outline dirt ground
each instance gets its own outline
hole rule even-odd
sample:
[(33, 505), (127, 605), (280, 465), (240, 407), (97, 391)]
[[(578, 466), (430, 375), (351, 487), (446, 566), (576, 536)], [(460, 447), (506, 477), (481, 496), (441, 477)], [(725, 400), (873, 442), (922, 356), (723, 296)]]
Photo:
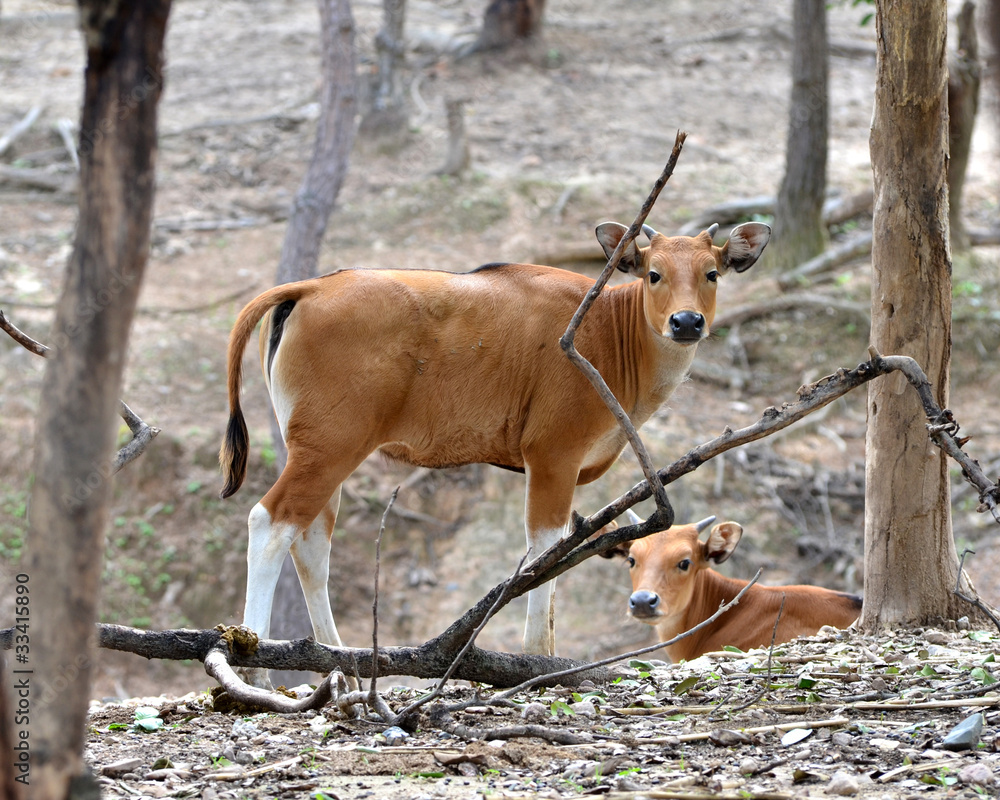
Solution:
[[(407, 22), (410, 130), (393, 146), (360, 139), (322, 251), (320, 268), (402, 266), (464, 270), (497, 260), (552, 263), (593, 242), (596, 222), (633, 219), (680, 128), (690, 134), (677, 170), (649, 220), (670, 233), (714, 203), (774, 193), (782, 176), (790, 81), (790, 7), (758, 2), (551, 2), (542, 43), (514, 53), (454, 61), (446, 50), (474, 36), (483, 2), (409, 3)], [(107, 542), (101, 620), (150, 628), (203, 627), (240, 621), (245, 583), (246, 514), (275, 478), (267, 399), (253, 353), (247, 354), (245, 406), (252, 435), (251, 477), (236, 498), (220, 502), (216, 454), (226, 419), (224, 354), (228, 332), (242, 304), (272, 283), (288, 211), (312, 147), (318, 86), (317, 15), (310, 3), (176, 0), (170, 22), (152, 255), (135, 324), (123, 398), (162, 432), (145, 456), (115, 479), (115, 505)], [(199, 665), (148, 663), (133, 656), (101, 654), (90, 755), (95, 768), (140, 752), (145, 772), (160, 753), (192, 773), (177, 783), (108, 783), (108, 796), (186, 794), (209, 796), (293, 796), (330, 788), (330, 796), (455, 796), (655, 790), (811, 794), (837, 770), (876, 779), (857, 790), (871, 796), (908, 797), (935, 790), (916, 766), (934, 763), (941, 734), (975, 707), (899, 713), (847, 709), (844, 725), (820, 729), (787, 752), (772, 733), (724, 746), (672, 739), (694, 731), (761, 726), (794, 718), (766, 706), (790, 701), (790, 688), (741, 712), (732, 711), (755, 681), (723, 659), (696, 668), (711, 688), (682, 696), (705, 709), (647, 717), (619, 716), (644, 692), (666, 706), (690, 668), (658, 666), (627, 690), (601, 687), (600, 717), (560, 716), (560, 726), (586, 721), (593, 742), (579, 748), (550, 744), (469, 745), (467, 763), (443, 767), (433, 756), (466, 746), (429, 731), (388, 749), (372, 724), (335, 720), (332, 733), (316, 734), (308, 719), (254, 718), (257, 733), (234, 735), (234, 718), (206, 712), (198, 693), (211, 683)], [(369, 642), (375, 532), (392, 487), (405, 483), (383, 547), (380, 635), (385, 643), (412, 645), (438, 632), (513, 570), (523, 550), (523, 478), (484, 466), (423, 474), (375, 457), (347, 483), (330, 584), (338, 626), (350, 645)], [(856, 592), (863, 586), (864, 397), (857, 393), (790, 433), (727, 455), (670, 487), (679, 520), (716, 516), (741, 522), (748, 533), (726, 571), (746, 578), (763, 565), (766, 583), (808, 582)], [(857, 309), (775, 311), (716, 332), (700, 349), (694, 377), (643, 430), (657, 463), (665, 464), (726, 428), (749, 424), (766, 408), (794, 398), (797, 386), (866, 359), (869, 266), (861, 260), (807, 288)], [(5, 0), (0, 25), (0, 135), (38, 104), (42, 115), (0, 160), (70, 178), (73, 168), (55, 126), (78, 119), (83, 55), (72, 3)], [(74, 196), (0, 183), (0, 306), (20, 327), (44, 341), (74, 233)], [(988, 473), (1000, 466), (996, 357), (1000, 342), (996, 248), (956, 256), (952, 407)], [(868, 139), (874, 76), (874, 30), (849, 3), (831, 5), (831, 122), (828, 178), (831, 194), (850, 195), (871, 184)], [(3, 338), (0, 342), (0, 600), (5, 600), (23, 548), (41, 361)], [(648, 630), (624, 617), (629, 582), (620, 563), (593, 559), (559, 581), (558, 634), (560, 654), (578, 658), (605, 657), (650, 642)], [(952, 648), (940, 657), (959, 672), (981, 666), (997, 647), (948, 631), (936, 646), (920, 632), (872, 642), (851, 638), (804, 648), (796, 657), (826, 666), (814, 670), (886, 682), (892, 648)], [(994, 110), (984, 98), (966, 189), (965, 215), (971, 228), (996, 226), (1000, 167)], [(975, 495), (955, 478), (953, 511), (957, 545), (976, 549), (968, 568), (985, 600), (1000, 604), (1000, 563), (991, 522), (975, 512)], [(446, 158), (445, 98), (464, 97), (471, 166), (457, 179), (433, 174)], [(749, 274), (724, 279), (719, 311), (781, 295), (766, 255)], [(296, 764), (235, 783), (204, 778), (228, 746)], [(576, 509), (589, 514), (641, 479), (628, 454), (603, 479), (577, 492)], [(132, 709), (114, 703), (139, 695), (184, 709), (156, 734), (108, 729), (112, 722), (132, 723)], [(512, 650), (519, 644), (525, 606), (515, 602), (486, 627), (481, 645)], [(381, 4), (354, 3), (362, 75), (370, 73)], [(845, 679), (825, 676), (809, 719), (833, 717), (866, 688), (834, 691)], [(976, 760), (990, 765), (995, 718), (987, 712), (986, 748), (941, 765), (945, 778)], [(765, 767), (784, 753), (795, 757), (744, 781), (735, 770), (746, 757)], [(517, 710), (479, 711), (484, 726), (499, 726)], [(839, 240), (871, 224), (861, 218), (833, 232)], [(560, 694), (541, 693), (549, 715)], [(568, 264), (596, 275), (599, 264)], [(672, 741), (638, 746), (646, 736)], [(910, 691), (888, 680), (890, 694)]]

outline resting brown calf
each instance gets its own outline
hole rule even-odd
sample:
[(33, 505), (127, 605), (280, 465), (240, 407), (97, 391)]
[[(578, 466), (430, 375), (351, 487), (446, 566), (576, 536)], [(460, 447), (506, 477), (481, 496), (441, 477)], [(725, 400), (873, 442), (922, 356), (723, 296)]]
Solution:
[[(660, 641), (667, 641), (708, 619), (722, 604), (732, 600), (749, 581), (728, 578), (711, 569), (710, 565), (722, 563), (730, 557), (742, 536), (742, 527), (736, 522), (725, 522), (715, 526), (704, 543), (698, 535), (714, 522), (714, 516), (695, 524), (678, 526), (623, 545), (604, 554), (608, 557), (619, 554), (628, 560), (633, 589), (629, 602), (629, 616), (655, 627)], [(784, 594), (785, 602), (775, 639), (778, 644), (800, 636), (814, 634), (824, 625), (846, 628), (859, 616), (862, 604), (860, 597), (813, 586), (801, 585), (770, 587), (754, 584), (739, 602), (714, 623), (665, 649), (671, 661), (689, 660), (730, 645), (745, 650), (769, 644)]]

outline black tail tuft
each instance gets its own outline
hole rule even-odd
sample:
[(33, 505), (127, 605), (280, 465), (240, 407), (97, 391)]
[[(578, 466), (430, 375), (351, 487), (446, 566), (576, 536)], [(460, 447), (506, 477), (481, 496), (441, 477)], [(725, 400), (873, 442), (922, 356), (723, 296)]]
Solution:
[(230, 417), (226, 433), (220, 453), (220, 462), (225, 480), (225, 484), (220, 494), (222, 498), (228, 498), (237, 492), (245, 479), (249, 448), (249, 441), (248, 430), (241, 410), (237, 409)]

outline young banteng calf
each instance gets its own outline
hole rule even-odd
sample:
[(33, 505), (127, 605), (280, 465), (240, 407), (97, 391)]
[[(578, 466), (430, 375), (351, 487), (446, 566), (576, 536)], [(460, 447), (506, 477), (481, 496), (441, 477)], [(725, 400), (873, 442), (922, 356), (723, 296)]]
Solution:
[[(316, 279), (280, 286), (263, 293), (243, 308), (231, 335), (228, 354), (229, 423), (219, 457), (225, 477), (224, 498), (236, 492), (244, 480), (249, 442), (240, 402), (243, 351), (260, 320), (260, 362), (288, 453), (287, 463), (276, 483), (250, 513), (245, 625), (268, 637), (272, 600), (282, 561), (291, 551), (318, 642), (340, 644), (327, 592), (331, 540), (344, 480), (375, 450), (412, 465), (438, 467), (484, 462), (524, 473), (527, 481), (526, 526), (529, 552), (536, 557), (566, 534), (575, 486), (595, 480), (615, 461), (626, 443), (625, 435), (592, 386), (563, 353), (558, 342), (593, 281), (563, 269), (525, 264), (491, 264), (465, 274), (428, 270), (343, 270)], [(715, 314), (718, 277), (752, 267), (771, 235), (768, 226), (752, 222), (736, 227), (722, 248), (712, 242), (717, 226), (694, 237), (666, 237), (645, 226), (649, 247), (629, 244), (619, 267), (639, 279), (601, 292), (577, 333), (577, 348), (599, 371), (637, 427), (646, 421), (684, 380), (699, 341), (708, 336)], [(530, 653), (554, 653), (554, 581), (530, 593), (523, 648)], [(597, 227), (597, 236), (609, 258), (627, 227), (608, 221)]]
[[(714, 516), (694, 524), (677, 526), (622, 545), (604, 553), (605, 557), (622, 556), (628, 561), (633, 588), (628, 611), (632, 618), (655, 627), (660, 641), (667, 641), (705, 621), (724, 603), (731, 601), (749, 581), (728, 578), (709, 568), (728, 560), (739, 543), (743, 530), (737, 522), (725, 522), (715, 526), (704, 542), (699, 540), (699, 534), (715, 521)], [(862, 604), (860, 597), (813, 586), (801, 585), (771, 587), (754, 584), (736, 605), (711, 625), (664, 649), (672, 661), (691, 660), (705, 653), (732, 646), (747, 650), (769, 644), (784, 595), (784, 606), (774, 641), (781, 644), (799, 636), (815, 634), (824, 624), (844, 629), (859, 617)], [(629, 512), (633, 522), (640, 521)]]

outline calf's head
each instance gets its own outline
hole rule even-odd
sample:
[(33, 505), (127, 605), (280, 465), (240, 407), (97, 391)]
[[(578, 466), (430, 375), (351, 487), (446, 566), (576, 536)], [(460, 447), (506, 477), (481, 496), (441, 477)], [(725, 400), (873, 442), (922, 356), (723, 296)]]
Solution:
[[(714, 516), (694, 524), (675, 526), (669, 529), (619, 546), (603, 553), (607, 557), (618, 555), (624, 557), (628, 563), (633, 590), (629, 600), (629, 616), (651, 625), (682, 620), (696, 597), (698, 572), (726, 561), (731, 556), (741, 538), (743, 529), (737, 522), (725, 522), (714, 526), (704, 542), (698, 536), (716, 520)], [(633, 522), (642, 521), (630, 513)]]
[[(695, 344), (708, 335), (716, 311), (716, 287), (719, 276), (732, 271), (745, 272), (758, 260), (769, 240), (771, 229), (763, 223), (745, 223), (734, 228), (724, 246), (715, 246), (713, 239), (719, 225), (713, 225), (695, 237), (680, 236), (666, 237), (644, 224), (643, 231), (650, 241), (649, 246), (642, 248), (632, 241), (622, 255), (618, 268), (642, 279), (643, 305), (646, 321), (657, 334), (681, 345)], [(616, 222), (604, 222), (596, 227), (597, 237), (609, 259), (627, 230), (626, 226)]]

